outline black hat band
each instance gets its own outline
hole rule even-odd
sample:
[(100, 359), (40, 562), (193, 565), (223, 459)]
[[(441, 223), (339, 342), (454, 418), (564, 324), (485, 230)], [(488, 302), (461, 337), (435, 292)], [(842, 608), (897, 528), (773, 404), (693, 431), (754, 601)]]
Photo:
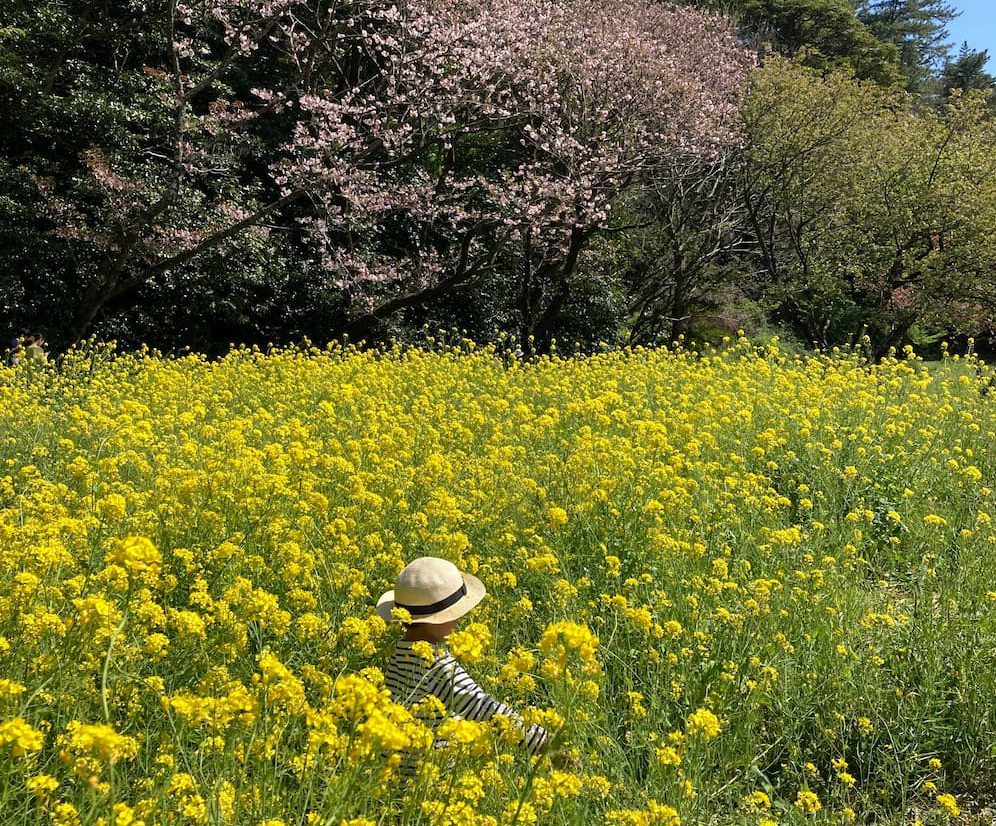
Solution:
[(435, 613), (451, 606), (460, 601), (467, 593), (466, 583), (462, 583), (460, 587), (457, 591), (445, 598), (429, 605), (420, 605), (416, 606), (408, 605), (395, 601), (395, 607), (405, 609), (413, 616), (423, 616)]

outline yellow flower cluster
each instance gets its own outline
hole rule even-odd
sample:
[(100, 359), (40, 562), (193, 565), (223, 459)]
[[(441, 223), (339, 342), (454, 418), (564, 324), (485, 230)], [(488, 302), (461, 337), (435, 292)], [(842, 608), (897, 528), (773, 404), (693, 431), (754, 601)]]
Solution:
[(714, 738), (719, 734), (721, 727), (720, 721), (713, 712), (705, 708), (699, 708), (690, 715), (687, 721), (686, 732), (689, 736), (698, 737), (704, 740), (710, 740)]
[(961, 813), (954, 796), (948, 793), (936, 795), (936, 801), (938, 805), (945, 813), (951, 817), (956, 817)]
[(145, 584), (153, 584), (158, 577), (162, 560), (161, 554), (151, 541), (144, 537), (126, 537), (118, 542), (107, 554), (105, 559), (110, 564), (106, 570), (112, 570), (111, 565), (119, 565), (123, 567), (137, 579)]
[(538, 644), (539, 650), (549, 658), (542, 667), (543, 673), (553, 678), (566, 674), (569, 662), (575, 655), (583, 671), (588, 674), (597, 674), (599, 669), (595, 655), (599, 640), (588, 628), (573, 621), (559, 621), (549, 625), (544, 632)]
[(22, 717), (17, 717), (0, 724), (0, 748), (4, 747), (9, 748), (11, 755), (16, 758), (41, 749), (44, 741), (44, 735), (33, 728)]
[(235, 721), (244, 724), (250, 724), (255, 721), (259, 706), (259, 702), (242, 683), (234, 682), (225, 687), (216, 689), (216, 696), (202, 697), (184, 693), (170, 696), (162, 696), (161, 701), (164, 708), (175, 713), (181, 721), (197, 726), (205, 726), (222, 731)]
[(119, 760), (134, 758), (139, 753), (140, 744), (135, 738), (118, 733), (114, 728), (105, 724), (85, 724), (75, 720), (68, 724), (66, 731), (57, 738), (56, 745), (60, 748), (59, 755), (61, 759), (72, 767), (72, 771), (81, 777), (90, 778), (98, 778), (105, 765), (112, 765)]
[(661, 826), (680, 826), (681, 819), (677, 810), (669, 806), (661, 804), (653, 800), (649, 800), (645, 810), (616, 810), (607, 812), (605, 816), (605, 826), (653, 826), (653, 824), (661, 824)]
[(818, 797), (814, 792), (807, 790), (798, 791), (794, 806), (802, 812), (809, 814), (813, 814), (819, 811), (823, 807)]
[[(239, 349), (219, 360), (82, 349), (48, 372), (0, 367), (0, 761), (9, 806), (56, 826), (103, 822), (107, 826), (458, 824), (666, 824), (710, 822), (906, 822), (917, 812), (957, 818), (961, 791), (943, 767), (977, 767), (982, 781), (996, 774), (994, 759), (979, 737), (996, 714), (991, 651), (996, 650), (996, 420), (991, 369), (972, 357), (928, 365), (906, 353), (871, 365), (856, 351), (801, 355), (739, 339), (722, 351), (627, 350), (522, 361), (464, 343), (435, 350)], [(486, 724), (451, 716), (435, 697), (412, 707), (389, 690), (382, 673), (399, 631), (372, 608), (408, 560), (440, 555), (483, 580), (489, 594), (443, 645), (417, 644), (412, 651), (429, 665), (449, 650), (488, 692), (515, 710)], [(538, 756), (521, 749), (525, 727), (543, 724), (552, 739)]]
[(464, 663), (476, 663), (482, 659), (484, 651), (490, 643), (491, 636), (487, 626), (481, 623), (472, 623), (463, 630), (453, 632), (447, 638), (447, 646), (452, 654)]

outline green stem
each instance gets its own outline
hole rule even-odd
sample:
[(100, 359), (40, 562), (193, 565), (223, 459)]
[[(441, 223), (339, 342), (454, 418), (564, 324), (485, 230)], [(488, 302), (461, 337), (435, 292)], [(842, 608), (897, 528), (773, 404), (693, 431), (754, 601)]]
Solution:
[[(109, 644), (102, 671), (101, 684), (101, 697), (102, 705), (105, 721), (108, 725), (111, 725), (107, 693), (107, 687), (109, 668), (115, 641), (122, 631), (128, 619), (128, 613), (126, 609), (121, 621), (111, 637)], [(108, 762), (109, 784), (113, 794), (115, 782), (114, 763), (113, 759)]]

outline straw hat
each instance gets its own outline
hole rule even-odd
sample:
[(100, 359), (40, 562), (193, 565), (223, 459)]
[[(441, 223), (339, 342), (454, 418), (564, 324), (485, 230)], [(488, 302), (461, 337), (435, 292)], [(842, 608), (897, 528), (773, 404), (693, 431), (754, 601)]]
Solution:
[(432, 557), (421, 557), (409, 563), (398, 575), (394, 589), (383, 594), (377, 602), (377, 613), (388, 622), (392, 620), (391, 612), (395, 607), (406, 609), (411, 615), (413, 622), (440, 624), (454, 620), (464, 615), (481, 601), (487, 591), (480, 580), (471, 574), (463, 573), (453, 564), (443, 559)]

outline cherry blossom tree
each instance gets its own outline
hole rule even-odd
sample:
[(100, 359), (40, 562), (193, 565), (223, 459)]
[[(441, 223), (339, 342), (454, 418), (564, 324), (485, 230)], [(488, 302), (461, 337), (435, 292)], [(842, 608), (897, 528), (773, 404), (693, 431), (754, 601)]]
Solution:
[(401, 0), (340, 0), (320, 5), (308, 0), (171, 0), (148, 6), (162, 23), (165, 47), (144, 69), (149, 94), (165, 116), (142, 146), (94, 146), (83, 156), (85, 174), (74, 190), (37, 177), (59, 235), (101, 251), (78, 304), (72, 337), (82, 337), (106, 303), (207, 253), (253, 235), (264, 245), (269, 234), (298, 226), (323, 272), (346, 297), (352, 334), (362, 336), (391, 314), (472, 284), (498, 267), (517, 274), (523, 337), (542, 334), (568, 295), (582, 255), (595, 234), (618, 227), (617, 204), (643, 185), (650, 170), (680, 152), (706, 157), (737, 141), (738, 89), (752, 62), (720, 15), (648, 0)]
[[(679, 152), (708, 155), (737, 140), (737, 94), (751, 59), (736, 43), (728, 24), (717, 15), (640, 0), (569, 2), (493, 0), (472, 5), (450, 0), (430, 0), (399, 23), (404, 35), (377, 41), (383, 62), (378, 76), (338, 97), (316, 96), (303, 102), (314, 118), (299, 124), (286, 166), (286, 192), (325, 179), (324, 206), (312, 227), (328, 264), (361, 313), (352, 326), (361, 335), (378, 318), (462, 286), (494, 267), (500, 254), (515, 256), (524, 339), (544, 329), (566, 300), (583, 250), (594, 235), (612, 224), (613, 203), (644, 181), (647, 171)], [(380, 243), (387, 222), (405, 226), (408, 244)], [(482, 145), (493, 153), (493, 161), (481, 157)]]

